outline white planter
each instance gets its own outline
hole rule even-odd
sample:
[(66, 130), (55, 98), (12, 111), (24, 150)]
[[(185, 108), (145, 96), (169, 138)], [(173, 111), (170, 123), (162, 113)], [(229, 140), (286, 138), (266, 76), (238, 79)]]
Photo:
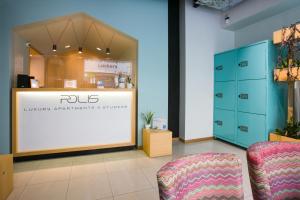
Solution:
[(119, 83), (119, 88), (125, 88), (125, 83)]
[(150, 129), (151, 125), (149, 124), (145, 124), (145, 129)]
[(127, 87), (128, 89), (132, 89), (133, 86), (132, 83), (127, 83)]

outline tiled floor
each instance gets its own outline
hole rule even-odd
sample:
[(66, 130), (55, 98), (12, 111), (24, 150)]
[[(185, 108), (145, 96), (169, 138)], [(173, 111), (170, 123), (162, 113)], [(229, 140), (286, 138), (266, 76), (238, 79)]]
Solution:
[(138, 150), (101, 154), (73, 157), (45, 160), (15, 163), (14, 185), (14, 192), (10, 195), (9, 200), (103, 200), (158, 200), (158, 192), (156, 180), (156, 172), (162, 165), (171, 160), (184, 155), (205, 152), (228, 152), (237, 154), (242, 159), (243, 163), (244, 187), (245, 199), (248, 200), (252, 199), (247, 167), (246, 155), (245, 150), (241, 149), (219, 141), (214, 140), (189, 144), (184, 144), (180, 142), (174, 142), (173, 147), (173, 155), (156, 158), (148, 158), (143, 152)]

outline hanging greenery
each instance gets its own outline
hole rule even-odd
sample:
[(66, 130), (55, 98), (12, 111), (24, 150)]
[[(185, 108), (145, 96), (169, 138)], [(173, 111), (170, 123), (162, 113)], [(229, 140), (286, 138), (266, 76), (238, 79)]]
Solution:
[[(297, 27), (297, 26), (300, 22), (293, 24), (289, 27), (286, 27), (282, 29), (282, 34), (281, 38), (282, 38), (281, 44), (279, 48), (279, 50), (277, 62), (277, 67), (280, 68), (287, 68), (288, 70), (287, 74), (288, 78), (288, 81), (300, 80), (299, 74), (300, 64), (299, 54), (300, 50), (300, 39), (296, 36), (300, 35), (300, 31)], [(292, 69), (297, 67), (297, 73), (293, 73)], [(275, 77), (275, 80), (278, 79), (278, 77)], [(287, 31), (289, 31), (289, 33), (287, 36)]]

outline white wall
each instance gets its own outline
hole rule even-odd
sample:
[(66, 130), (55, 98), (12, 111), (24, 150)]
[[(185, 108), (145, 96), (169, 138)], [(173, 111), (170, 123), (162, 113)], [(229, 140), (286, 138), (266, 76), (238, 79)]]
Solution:
[(181, 9), (181, 48), (186, 50), (181, 52), (181, 70), (182, 74), (181, 81), (181, 96), (180, 109), (181, 113), (180, 130), (180, 138), (187, 140), (213, 136), (213, 73), (214, 69), (213, 65), (214, 61), (214, 54), (218, 52), (224, 51), (234, 47), (234, 33), (223, 29), (221, 24), (222, 16), (219, 12), (217, 12), (199, 7), (200, 8), (193, 8), (191, 0), (185, 0), (184, 13)]
[(289, 25), (298, 21), (300, 21), (300, 6), (297, 6), (293, 8), (268, 18), (262, 20), (250, 25), (246, 27), (235, 31), (235, 46), (238, 47), (247, 44), (253, 43), (259, 41), (268, 39), (272, 39), (274, 31), (279, 29), (285, 26), (289, 26)]

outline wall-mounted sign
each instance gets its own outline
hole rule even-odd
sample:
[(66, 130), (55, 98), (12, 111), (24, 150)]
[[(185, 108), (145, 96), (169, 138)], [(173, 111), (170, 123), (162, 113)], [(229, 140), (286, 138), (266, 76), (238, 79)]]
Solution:
[(16, 137), (17, 153), (60, 149), (81, 147), (103, 145), (131, 144), (134, 136), (133, 129), (134, 111), (132, 102), (134, 99), (134, 91), (32, 91), (17, 91), (15, 95), (17, 104), (16, 107), (16, 131), (17, 129)]
[(123, 61), (102, 60), (92, 59), (85, 59), (84, 62), (84, 72), (89, 73), (87, 72), (102, 73), (107, 73), (116, 74), (120, 73), (128, 75), (132, 75), (132, 64), (131, 62)]

